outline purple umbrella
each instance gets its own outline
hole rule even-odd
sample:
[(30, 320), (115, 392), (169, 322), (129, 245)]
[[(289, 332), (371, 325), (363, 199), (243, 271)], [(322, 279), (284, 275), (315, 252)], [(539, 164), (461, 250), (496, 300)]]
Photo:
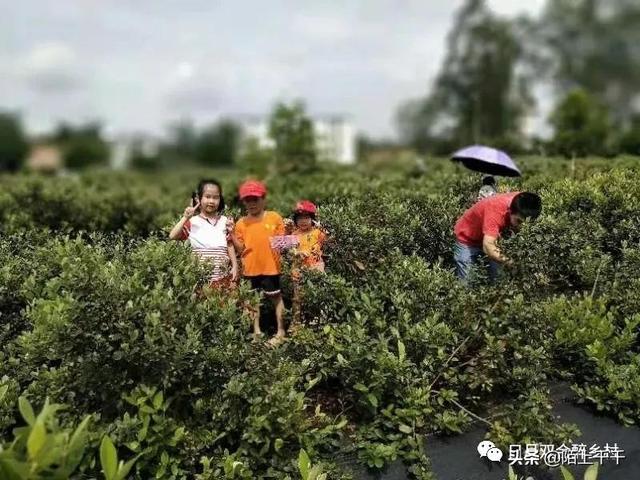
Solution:
[(522, 174), (511, 158), (505, 152), (490, 147), (479, 145), (474, 145), (462, 149), (454, 153), (452, 157), (452, 161), (459, 161), (466, 167), (472, 170), (487, 174), (499, 176), (516, 177)]

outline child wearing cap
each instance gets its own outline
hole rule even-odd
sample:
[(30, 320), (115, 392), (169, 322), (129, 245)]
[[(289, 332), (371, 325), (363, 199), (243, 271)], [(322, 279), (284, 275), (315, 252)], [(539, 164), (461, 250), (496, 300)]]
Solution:
[[(280, 256), (278, 252), (272, 249), (270, 241), (271, 237), (283, 235), (285, 230), (283, 218), (277, 212), (265, 210), (266, 196), (267, 191), (265, 185), (258, 181), (251, 180), (243, 183), (239, 189), (239, 197), (245, 208), (247, 215), (243, 217), (234, 225), (230, 223), (230, 238), (236, 250), (241, 255), (243, 275), (250, 282), (253, 289), (261, 292), (274, 303), (277, 323), (277, 333), (270, 343), (275, 344), (285, 338), (284, 319), (284, 306), (280, 286)], [(251, 310), (254, 335), (255, 339), (261, 335), (258, 310)]]
[(301, 309), (300, 286), (304, 270), (306, 269), (324, 272), (325, 267), (322, 255), (322, 247), (326, 240), (326, 234), (318, 226), (316, 222), (317, 207), (311, 202), (306, 200), (302, 200), (297, 203), (294, 209), (293, 218), (293, 225), (288, 228), (295, 227), (292, 233), (298, 238), (298, 247), (293, 252), (295, 257), (294, 266), (292, 270), (293, 290), (293, 320), (292, 329), (296, 328), (300, 321)]

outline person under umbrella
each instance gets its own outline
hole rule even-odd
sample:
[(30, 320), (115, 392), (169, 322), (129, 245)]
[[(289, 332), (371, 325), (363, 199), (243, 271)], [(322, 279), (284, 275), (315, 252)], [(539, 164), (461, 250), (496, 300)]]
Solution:
[(497, 192), (497, 184), (495, 176), (517, 177), (521, 175), (520, 171), (509, 155), (502, 151), (491, 147), (480, 145), (473, 145), (456, 151), (452, 156), (451, 160), (462, 164), (467, 168), (473, 171), (483, 173), (482, 185), (478, 193), (476, 201), (495, 195)]
[(495, 179), (492, 175), (485, 175), (482, 179), (482, 186), (478, 192), (477, 201), (490, 197), (497, 194), (497, 183)]
[(488, 277), (491, 282), (496, 281), (501, 263), (510, 265), (511, 261), (500, 251), (497, 243), (500, 236), (508, 230), (518, 232), (524, 219), (535, 219), (540, 215), (542, 208), (541, 198), (537, 194), (529, 192), (511, 192), (491, 196), (477, 202), (462, 215), (455, 224), (454, 231), (456, 238), (454, 250), (454, 256), (456, 276), (467, 285), (470, 279), (472, 270), (488, 260)]

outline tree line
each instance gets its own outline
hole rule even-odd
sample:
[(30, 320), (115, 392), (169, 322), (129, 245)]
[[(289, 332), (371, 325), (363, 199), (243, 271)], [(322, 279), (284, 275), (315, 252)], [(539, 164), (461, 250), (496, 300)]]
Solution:
[[(425, 96), (407, 101), (398, 111), (398, 121), (403, 141), (422, 151), (448, 154), (459, 145), (474, 143), (488, 143), (514, 151), (530, 150), (569, 156), (629, 154), (640, 155), (640, 3), (632, 0), (548, 0), (539, 17), (502, 18), (491, 11), (485, 0), (467, 0), (458, 12), (447, 40), (447, 53), (436, 79)], [(524, 121), (536, 111), (536, 97), (533, 92), (538, 87), (556, 100), (548, 120), (553, 131), (551, 139), (542, 139), (538, 133), (526, 136)]]
[[(243, 142), (241, 126), (232, 120), (224, 118), (203, 127), (198, 127), (189, 120), (182, 120), (169, 125), (167, 133), (153, 153), (144, 148), (143, 138), (132, 141), (127, 160), (130, 167), (141, 170), (150, 170), (188, 164), (205, 166), (228, 167), (234, 166), (249, 169), (256, 174), (265, 175), (271, 170), (282, 172), (314, 170), (318, 159), (312, 122), (306, 111), (304, 103), (299, 100), (288, 103), (280, 102), (275, 105), (268, 120), (269, 135), (273, 140), (273, 146), (260, 145), (254, 138)], [(112, 146), (105, 137), (102, 126), (97, 122), (74, 125), (62, 122), (50, 133), (37, 140), (40, 144), (54, 145), (60, 149), (66, 168), (76, 169), (108, 165)], [(30, 148), (30, 141), (25, 131), (19, 114), (12, 112), (0, 112), (0, 171), (15, 171), (22, 167)]]
[[(640, 154), (640, 3), (634, 0), (548, 0), (539, 16), (501, 17), (492, 11), (485, 0), (467, 0), (457, 13), (447, 40), (447, 52), (434, 83), (425, 87), (425, 96), (408, 100), (399, 107), (397, 114), (401, 143), (422, 152), (445, 155), (466, 144), (485, 143), (516, 153), (560, 154), (569, 157), (592, 155)], [(302, 102), (278, 103), (271, 112), (268, 128), (276, 146), (267, 148), (250, 141), (242, 141), (242, 131), (237, 123), (225, 118), (199, 129), (187, 120), (171, 125), (155, 153), (146, 152), (142, 145), (134, 144), (129, 156), (131, 167), (148, 170), (187, 163), (206, 165), (246, 167), (263, 174), (270, 169), (284, 171), (313, 169), (317, 160), (312, 124)], [(80, 168), (108, 163), (110, 148), (99, 123), (72, 126), (63, 122), (43, 139), (60, 147), (67, 168)], [(29, 151), (29, 140), (16, 113), (0, 112), (0, 170), (17, 170)], [(548, 119), (553, 134), (547, 139), (539, 132), (526, 132), (525, 124), (537, 111), (535, 90), (540, 88), (555, 101)], [(375, 149), (379, 142), (362, 140), (361, 151)]]

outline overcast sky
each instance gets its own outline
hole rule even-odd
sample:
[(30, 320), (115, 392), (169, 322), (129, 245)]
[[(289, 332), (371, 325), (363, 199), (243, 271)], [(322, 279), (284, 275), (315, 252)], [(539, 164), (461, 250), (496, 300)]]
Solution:
[[(394, 136), (396, 109), (402, 101), (425, 93), (439, 68), (444, 54), (446, 37), (461, 0), (363, 0), (359, 1), (313, 0), (0, 0), (0, 109), (20, 110), (30, 131), (43, 132), (58, 120), (79, 121), (99, 118), (113, 133), (132, 130), (161, 133), (170, 120), (188, 116), (199, 122), (212, 121), (226, 114), (266, 114), (276, 99), (304, 98), (311, 113), (349, 114), (358, 130), (376, 137)], [(544, 0), (489, 0), (491, 7), (500, 14), (538, 13)]]

